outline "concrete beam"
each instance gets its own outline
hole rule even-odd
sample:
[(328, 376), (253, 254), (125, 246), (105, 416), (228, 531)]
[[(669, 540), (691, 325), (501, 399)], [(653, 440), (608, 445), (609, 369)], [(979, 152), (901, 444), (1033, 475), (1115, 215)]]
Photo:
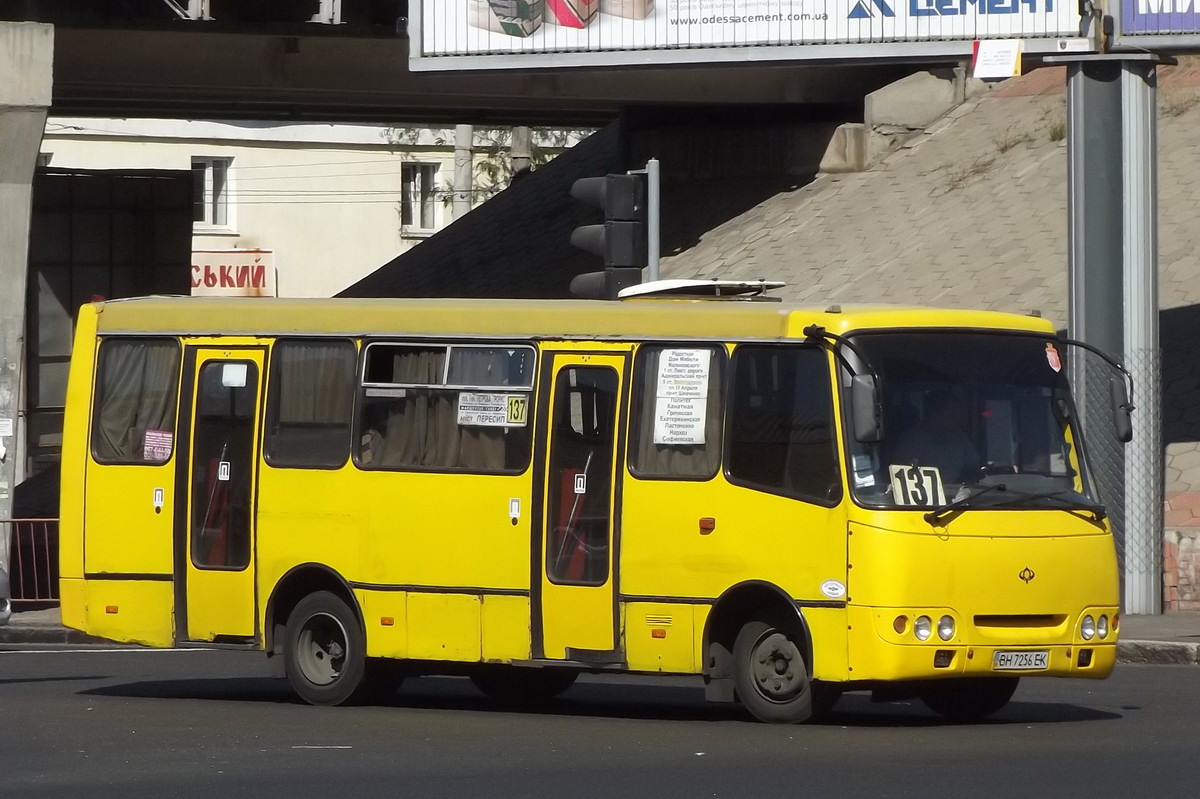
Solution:
[(622, 107), (643, 104), (658, 105), (855, 104), (868, 92), (912, 70), (895, 66), (723, 65), (719, 67), (411, 73), (407, 68), (408, 42), (401, 38), (346, 37), (326, 35), (296, 36), (255, 33), (59, 28), (55, 68), (54, 113), (59, 115), (176, 116), (195, 118), (307, 118), (339, 121), (568, 124), (595, 125), (615, 119)]

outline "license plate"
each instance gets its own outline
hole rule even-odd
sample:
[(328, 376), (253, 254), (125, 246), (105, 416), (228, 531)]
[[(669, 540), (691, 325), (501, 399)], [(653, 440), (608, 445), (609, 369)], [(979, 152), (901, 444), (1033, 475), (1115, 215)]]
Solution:
[(995, 651), (993, 658), (992, 670), (1044, 670), (1048, 669), (1049, 650), (1039, 650), (1037, 651)]

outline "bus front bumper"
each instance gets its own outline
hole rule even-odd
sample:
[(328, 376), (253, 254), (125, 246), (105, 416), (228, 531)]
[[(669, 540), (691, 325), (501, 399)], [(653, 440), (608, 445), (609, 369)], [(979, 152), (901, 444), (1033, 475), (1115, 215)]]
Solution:
[(1049, 641), (1043, 633), (1023, 635), (1021, 630), (1010, 630), (1004, 641), (979, 641), (980, 635), (971, 630), (962, 630), (949, 641), (941, 641), (935, 631), (926, 642), (887, 640), (901, 636), (883, 636), (877, 628), (880, 619), (894, 615), (890, 610), (851, 607), (850, 611), (849, 652), (849, 680), (893, 681), (992, 676), (1041, 676), (1103, 679), (1111, 673), (1117, 656), (1117, 636), (1114, 631), (1106, 640), (1081, 641), (1068, 634)]

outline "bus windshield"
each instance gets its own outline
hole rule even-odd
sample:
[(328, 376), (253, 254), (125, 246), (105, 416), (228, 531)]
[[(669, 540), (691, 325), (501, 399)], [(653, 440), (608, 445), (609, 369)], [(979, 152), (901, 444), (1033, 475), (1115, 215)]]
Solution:
[(933, 331), (858, 335), (852, 341), (880, 376), (884, 434), (879, 442), (865, 443), (851, 439), (851, 482), (854, 495), (862, 505), (881, 507), (939, 507), (955, 502), (976, 507), (1066, 507), (1095, 504), (1084, 477), (1072, 402), (1058, 344), (1044, 336), (970, 332)]

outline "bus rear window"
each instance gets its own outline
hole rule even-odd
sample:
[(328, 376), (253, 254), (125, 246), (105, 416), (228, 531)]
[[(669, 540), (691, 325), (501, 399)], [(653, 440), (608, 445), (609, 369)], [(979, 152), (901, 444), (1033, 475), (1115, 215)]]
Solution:
[(95, 388), (95, 415), (92, 432), (92, 453), (97, 462), (109, 464), (161, 464), (170, 460), (174, 447), (180, 363), (180, 348), (176, 340), (167, 338), (108, 338), (101, 343)]

